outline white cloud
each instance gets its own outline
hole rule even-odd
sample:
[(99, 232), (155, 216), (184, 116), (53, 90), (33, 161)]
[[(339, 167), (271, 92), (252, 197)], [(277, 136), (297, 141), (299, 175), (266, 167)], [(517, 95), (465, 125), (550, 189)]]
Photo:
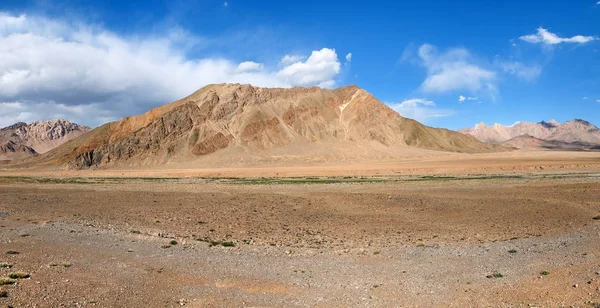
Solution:
[(263, 70), (265, 66), (261, 63), (257, 63), (252, 61), (246, 61), (239, 64), (237, 70), (238, 74), (239, 73), (258, 72)]
[(581, 99), (585, 100), (588, 100), (588, 97), (584, 97)]
[(414, 119), (420, 122), (427, 122), (428, 119), (451, 116), (455, 112), (451, 110), (437, 108), (435, 103), (433, 101), (422, 98), (411, 98), (413, 99), (408, 99), (400, 103), (387, 103), (392, 109), (396, 111), (403, 116)]
[(333, 79), (340, 71), (340, 63), (334, 49), (323, 48), (323, 49), (312, 52), (310, 57), (304, 62), (297, 62), (289, 65), (280, 70), (276, 75), (279, 79), (287, 83), (295, 85), (305, 86), (317, 84), (329, 87), (333, 86), (335, 83)]
[(427, 92), (448, 92), (458, 90), (468, 90), (472, 92), (489, 91), (492, 96), (495, 94), (497, 88), (495, 82), (496, 76), (495, 72), (481, 67), (474, 62), (468, 50), (461, 48), (450, 49), (444, 53), (439, 53), (435, 47), (428, 44), (423, 44), (418, 51), (418, 55), (421, 60), (423, 65), (427, 68), (428, 76), (420, 87)]
[(352, 53), (348, 53), (345, 58), (347, 63), (351, 62), (352, 58)]
[(0, 114), (0, 127), (4, 127), (19, 122), (32, 122), (38, 120), (49, 120), (53, 119), (64, 118), (77, 123), (84, 123), (88, 121), (90, 116), (96, 118), (99, 123), (106, 123), (117, 119), (112, 112), (103, 108), (100, 104), (77, 105), (72, 105), (58, 104), (51, 101), (49, 102), (0, 102), (0, 110), (3, 110)]
[(532, 81), (537, 79), (540, 75), (542, 71), (542, 67), (538, 65), (526, 65), (520, 62), (512, 61), (508, 61), (504, 62), (498, 62), (503, 71), (508, 74), (514, 75), (518, 77), (527, 81)]
[(546, 29), (539, 27), (536, 34), (525, 35), (520, 37), (520, 39), (526, 42), (533, 43), (539, 43), (549, 45), (554, 45), (564, 43), (577, 43), (581, 44), (589, 42), (597, 39), (596, 37), (590, 36), (577, 35), (569, 38), (564, 38), (550, 32)]
[(288, 65), (303, 61), (303, 60), (307, 58), (305, 56), (295, 55), (285, 55), (280, 61), (280, 65), (283, 66), (288, 66)]
[(595, 101), (599, 103), (600, 103), (600, 99), (599, 99), (597, 100)]
[(461, 103), (467, 101), (478, 101), (480, 100), (476, 97), (468, 97), (461, 95), (459, 95), (458, 102)]
[(228, 7), (229, 3), (228, 5), (228, 2), (224, 2), (223, 5), (224, 7)]
[[(23, 120), (32, 121), (54, 114), (76, 117), (83, 124), (93, 126), (101, 124), (108, 118), (115, 119), (139, 113), (185, 96), (205, 85), (215, 83), (237, 82), (269, 87), (314, 86), (333, 87), (341, 66), (335, 50), (326, 48), (314, 51), (305, 62), (303, 56), (286, 56), (281, 59), (282, 68), (268, 69), (264, 64), (248, 61), (240, 63), (224, 58), (189, 58), (186, 53), (190, 45), (178, 35), (171, 35), (144, 37), (125, 37), (95, 26), (71, 23), (47, 18), (22, 15), (18, 16), (0, 12), (0, 101), (19, 105), (19, 109), (1, 109), (3, 121)], [(54, 107), (57, 111), (52, 113)]]

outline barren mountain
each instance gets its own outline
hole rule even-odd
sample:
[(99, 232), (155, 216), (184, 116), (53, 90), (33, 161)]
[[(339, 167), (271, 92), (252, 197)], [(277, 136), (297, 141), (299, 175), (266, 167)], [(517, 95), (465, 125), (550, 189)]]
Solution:
[(518, 122), (510, 126), (505, 126), (498, 123), (488, 127), (485, 123), (480, 123), (471, 128), (459, 130), (460, 132), (471, 135), (484, 142), (493, 143), (501, 143), (516, 137), (526, 135), (542, 140), (569, 143), (600, 144), (600, 131), (597, 127), (586, 121), (578, 119), (576, 119), (560, 124), (553, 120), (546, 122), (533, 123), (527, 122)]
[(27, 158), (38, 154), (44, 153), (66, 142), (77, 137), (90, 130), (88, 127), (82, 126), (63, 119), (43, 121), (38, 121), (31, 124), (20, 122), (10, 126), (0, 129), (0, 159), (6, 160)]
[(526, 134), (518, 136), (500, 143), (502, 145), (508, 147), (524, 149), (542, 149), (565, 150), (577, 151), (582, 150), (600, 150), (600, 145), (591, 143), (577, 141), (575, 142), (567, 142), (555, 140), (545, 140), (534, 137)]
[(223, 84), (207, 86), (185, 98), (149, 111), (147, 113), (104, 125), (83, 136), (63, 145), (33, 161), (70, 168), (107, 167), (130, 167), (179, 163), (182, 167), (197, 166), (249, 165), (264, 161), (291, 162), (375, 159), (432, 154), (427, 150), (462, 152), (485, 152), (503, 150), (505, 148), (479, 142), (475, 138), (449, 130), (432, 128), (401, 116), (365, 91), (355, 86), (351, 86), (330, 90), (316, 87), (284, 89), (257, 88), (249, 85)]

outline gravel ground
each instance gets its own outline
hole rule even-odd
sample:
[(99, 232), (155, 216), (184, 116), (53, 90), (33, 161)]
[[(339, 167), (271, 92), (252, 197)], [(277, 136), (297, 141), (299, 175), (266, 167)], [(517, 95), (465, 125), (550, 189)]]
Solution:
[(600, 180), (596, 177), (552, 178), (524, 177), (511, 179), (449, 180), (408, 181), (373, 183), (299, 184), (254, 184), (198, 183), (189, 180), (151, 181), (137, 179), (102, 182), (68, 183), (37, 183), (15, 179), (0, 181), (0, 262), (8, 262), (12, 268), (0, 268), (0, 278), (19, 271), (31, 274), (30, 278), (17, 280), (16, 284), (1, 286), (8, 296), (0, 298), (0, 304), (21, 307), (97, 306), (102, 307), (309, 307), (595, 307), (600, 301), (600, 221), (593, 218), (600, 215)]

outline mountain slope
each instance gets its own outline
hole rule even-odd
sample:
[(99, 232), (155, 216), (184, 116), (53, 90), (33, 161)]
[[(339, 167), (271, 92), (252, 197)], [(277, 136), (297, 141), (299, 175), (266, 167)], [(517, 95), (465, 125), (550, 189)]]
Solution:
[(427, 127), (413, 120), (404, 118), (360, 88), (352, 86), (332, 90), (317, 88), (268, 89), (236, 84), (208, 85), (185, 98), (151, 110), (147, 113), (104, 125), (51, 151), (33, 162), (72, 168), (109, 167), (113, 166), (130, 167), (178, 163), (190, 166), (249, 164), (260, 161), (278, 159), (293, 161), (309, 161), (375, 159), (415, 155), (428, 152), (420, 149), (471, 153), (504, 150), (502, 147), (481, 143), (472, 137), (448, 130)]
[(88, 127), (83, 126), (61, 119), (56, 120), (44, 121), (39, 121), (29, 124), (20, 122), (10, 126), (0, 129), (0, 158), (9, 160), (12, 159), (22, 159), (46, 152), (64, 143), (81, 135), (90, 130)]
[(554, 121), (534, 123), (526, 122), (518, 122), (510, 126), (506, 126), (498, 124), (490, 126), (480, 123), (471, 128), (459, 130), (462, 133), (471, 135), (481, 141), (491, 143), (501, 143), (516, 137), (525, 135), (542, 140), (570, 143), (576, 142), (594, 144), (600, 144), (600, 129), (585, 120), (575, 119), (561, 124)]

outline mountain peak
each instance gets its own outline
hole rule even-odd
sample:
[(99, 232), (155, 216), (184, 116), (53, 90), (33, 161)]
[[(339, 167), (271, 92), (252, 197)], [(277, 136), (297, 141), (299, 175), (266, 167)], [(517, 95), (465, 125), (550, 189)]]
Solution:
[(581, 119), (576, 119), (560, 124), (556, 120), (542, 121), (537, 123), (525, 122), (517, 122), (510, 126), (504, 126), (499, 124), (495, 124), (491, 127), (476, 125), (474, 129), (459, 130), (462, 132), (473, 136), (481, 141), (492, 143), (501, 143), (516, 137), (526, 135), (536, 139), (565, 142), (586, 142), (592, 144), (600, 144), (600, 129), (589, 122)]
[(488, 145), (453, 131), (428, 127), (401, 116), (366, 91), (355, 85), (346, 86), (331, 90), (317, 87), (303, 88), (255, 88), (248, 85), (224, 84), (207, 86), (180, 100), (154, 109), (142, 114), (104, 125), (40, 158), (60, 163), (69, 168), (77, 168), (172, 164), (226, 165), (234, 163), (281, 160), (356, 160), (399, 157), (430, 150), (461, 152), (485, 152), (506, 150), (500, 147)]
[(541, 122), (537, 123), (542, 126), (550, 129), (556, 127), (560, 125), (560, 124), (553, 119), (551, 119), (551, 120), (547, 122), (543, 120)]
[(3, 159), (10, 159), (23, 158), (27, 155), (33, 155), (39, 153), (43, 153), (90, 130), (90, 128), (71, 122), (65, 119), (57, 119), (53, 120), (44, 120), (36, 121), (30, 124), (19, 122), (1, 129), (0, 130), (0, 144), (4, 144)]

